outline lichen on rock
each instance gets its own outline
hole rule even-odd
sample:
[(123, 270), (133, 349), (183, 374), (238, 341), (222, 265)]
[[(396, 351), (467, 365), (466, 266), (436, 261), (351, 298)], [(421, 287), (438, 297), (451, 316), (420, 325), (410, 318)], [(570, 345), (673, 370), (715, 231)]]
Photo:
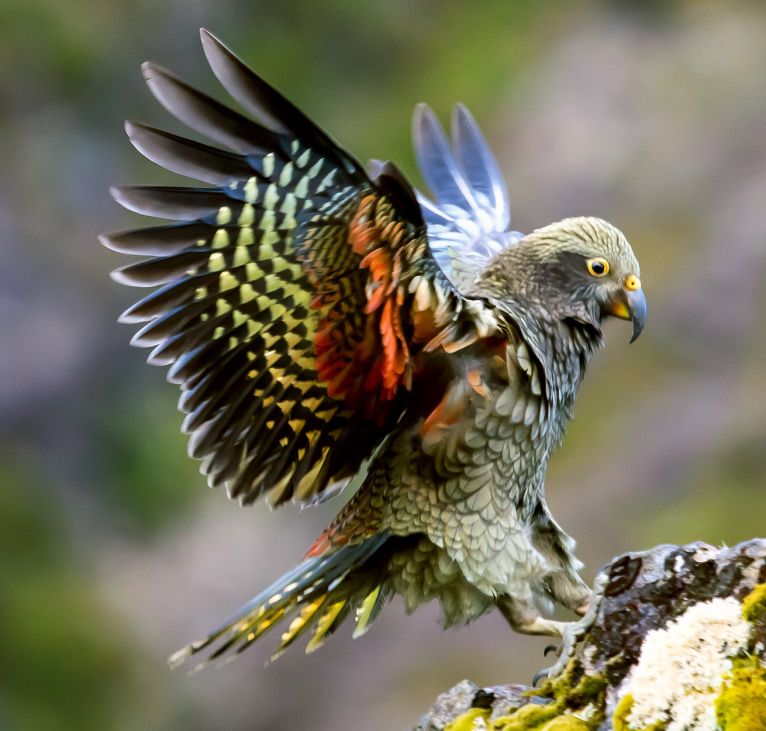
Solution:
[(645, 637), (638, 662), (626, 680), (623, 691), (632, 697), (632, 705), (626, 719), (626, 729), (644, 729), (661, 722), (665, 722), (667, 731), (685, 731), (692, 728), (702, 731), (716, 731), (717, 726), (714, 703), (724, 678), (732, 669), (732, 657), (745, 648), (750, 637), (750, 625), (742, 615), (742, 606), (734, 597), (727, 597), (694, 604), (685, 613), (662, 628), (650, 631)]
[(517, 685), (481, 689), (467, 681), (442, 695), (417, 728), (422, 731), (552, 731), (766, 731), (766, 539), (754, 539), (734, 547), (719, 548), (699, 543), (682, 546), (665, 545), (615, 558), (599, 573), (604, 595), (598, 600), (596, 617), (563, 673), (536, 690)]

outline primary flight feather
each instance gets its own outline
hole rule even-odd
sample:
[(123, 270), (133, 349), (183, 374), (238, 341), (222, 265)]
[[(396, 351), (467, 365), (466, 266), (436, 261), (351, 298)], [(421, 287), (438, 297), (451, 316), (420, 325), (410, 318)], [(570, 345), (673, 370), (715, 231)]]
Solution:
[(394, 164), (373, 162), (369, 171), (205, 30), (201, 41), (212, 70), (247, 116), (202, 94), (156, 64), (141, 67), (150, 90), (169, 113), (225, 150), (137, 123), (126, 123), (127, 135), (142, 154), (170, 171), (207, 183), (207, 187), (114, 187), (114, 199), (135, 212), (176, 222), (102, 236), (102, 243), (119, 252), (149, 257), (114, 271), (115, 280), (133, 286), (158, 287), (122, 314), (122, 322), (143, 323), (131, 343), (152, 349), (148, 362), (169, 366), (168, 379), (179, 384), (190, 455), (199, 459), (210, 486), (222, 485), (244, 505), (264, 496), (273, 504), (319, 501), (354, 478), (357, 491), (296, 567), (248, 603), (213, 633), (176, 654), (175, 662), (208, 648), (212, 657), (246, 648), (280, 620), (288, 619), (276, 654), (304, 634), (312, 651), (352, 613), (358, 634), (366, 630), (388, 598), (400, 593), (409, 611), (432, 598), (441, 601), (446, 625), (464, 623), (496, 607), (517, 631), (562, 637), (568, 625), (545, 618), (540, 611), (555, 602), (582, 614), (591, 594), (580, 576), (572, 539), (557, 524), (546, 506), (542, 487), (549, 457), (561, 439), (589, 358), (602, 344), (602, 320), (609, 315), (632, 320), (634, 340), (643, 328), (646, 310), (637, 261), (623, 233), (599, 218), (570, 218), (524, 235), (511, 231), (508, 197), (500, 171), (474, 120), (462, 105), (455, 109), (449, 141), (429, 107), (417, 107), (413, 124), (416, 155), (431, 198), (414, 191)]

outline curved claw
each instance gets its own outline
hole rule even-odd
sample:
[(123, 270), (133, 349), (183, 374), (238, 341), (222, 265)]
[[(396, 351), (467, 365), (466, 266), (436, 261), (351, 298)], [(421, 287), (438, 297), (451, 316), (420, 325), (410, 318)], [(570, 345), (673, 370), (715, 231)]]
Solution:
[[(558, 659), (551, 667), (542, 669), (535, 674), (532, 682), (535, 687), (542, 679), (551, 679), (561, 674), (569, 662), (574, 656), (577, 645), (585, 636), (595, 622), (603, 596), (607, 578), (606, 574), (599, 574), (594, 583), (593, 593), (588, 602), (587, 607), (583, 606), (584, 614), (580, 620), (566, 624), (563, 630), (561, 647), (558, 653)], [(545, 649), (544, 656), (548, 654), (550, 646)]]
[[(562, 644), (558, 654), (558, 659), (551, 667), (542, 669), (536, 673), (533, 679), (533, 687), (543, 679), (553, 678), (559, 675), (564, 669), (574, 654), (575, 649), (579, 641), (590, 627), (591, 622), (585, 623), (581, 620), (579, 621), (570, 623), (565, 630), (562, 639)], [(549, 648), (546, 648), (546, 655)]]
[(559, 648), (555, 645), (550, 644), (546, 646), (543, 651), (543, 656), (546, 657), (552, 652), (556, 652)]
[(548, 673), (548, 669), (542, 669), (535, 673), (532, 679), (531, 684), (533, 688), (538, 687), (541, 681), (547, 680), (549, 676)]

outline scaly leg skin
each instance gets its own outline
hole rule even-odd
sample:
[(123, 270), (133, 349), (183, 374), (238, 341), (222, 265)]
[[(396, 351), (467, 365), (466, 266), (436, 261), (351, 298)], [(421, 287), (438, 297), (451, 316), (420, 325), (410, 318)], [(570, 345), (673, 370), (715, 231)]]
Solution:
[(554, 678), (561, 674), (574, 655), (575, 648), (595, 622), (603, 597), (607, 576), (598, 576), (594, 584), (593, 593), (589, 601), (577, 609), (577, 613), (581, 615), (581, 619), (575, 622), (565, 623), (558, 623), (565, 625), (561, 636), (562, 642), (556, 663), (550, 667), (542, 669), (535, 674), (532, 683), (536, 687), (541, 680)]

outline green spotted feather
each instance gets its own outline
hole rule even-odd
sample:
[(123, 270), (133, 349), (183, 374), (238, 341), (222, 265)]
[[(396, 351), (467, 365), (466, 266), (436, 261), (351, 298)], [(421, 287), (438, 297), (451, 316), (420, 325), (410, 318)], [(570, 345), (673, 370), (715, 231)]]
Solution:
[[(208, 33), (202, 32), (203, 46), (212, 69), (228, 92), (256, 119), (249, 119), (189, 86), (169, 72), (149, 62), (142, 67), (149, 88), (165, 108), (192, 129), (229, 148), (224, 150), (138, 123), (125, 123), (129, 139), (144, 156), (169, 170), (208, 183), (206, 188), (124, 186), (112, 189), (116, 201), (139, 214), (168, 219), (176, 223), (102, 235), (101, 241), (112, 250), (150, 258), (116, 269), (114, 279), (135, 287), (159, 287), (127, 310), (120, 320), (142, 325), (131, 343), (151, 349), (149, 362), (169, 366), (168, 378), (181, 386), (180, 408), (186, 415), (183, 428), (190, 434), (189, 453), (200, 460), (210, 486), (226, 485), (230, 495), (248, 504), (266, 492), (273, 505), (292, 499), (310, 502), (332, 485), (350, 479), (406, 408), (396, 391), (409, 377), (413, 323), (397, 313), (409, 301), (438, 303), (436, 321), (447, 325), (460, 313), (462, 301), (431, 258), (425, 243), (425, 229), (413, 192), (392, 166), (386, 165), (374, 184), (350, 155)], [(379, 312), (371, 314), (371, 298), (383, 275), (401, 277), (400, 290), (378, 292)], [(367, 265), (366, 247), (381, 247), (376, 263)], [(382, 307), (380, 295), (393, 298), (392, 307)], [(362, 203), (370, 214), (356, 221)], [(377, 390), (382, 379), (387, 390), (382, 398)], [(318, 362), (318, 342), (322, 342), (322, 363)]]
[[(171, 113), (198, 131), (231, 148), (234, 152), (221, 151), (135, 122), (125, 124), (130, 139), (145, 156), (170, 170), (211, 183), (211, 188), (118, 187), (112, 190), (116, 200), (134, 212), (183, 222), (104, 235), (101, 242), (119, 252), (153, 257), (115, 270), (113, 277), (122, 284), (161, 287), (124, 312), (122, 322), (144, 323), (131, 342), (152, 349), (149, 361), (170, 366), (168, 379), (181, 385), (180, 408), (187, 414), (183, 427), (190, 435), (189, 454), (200, 459), (211, 486), (226, 484), (231, 495), (248, 503), (267, 490), (273, 504), (292, 498), (307, 500), (329, 483), (353, 473), (358, 447), (347, 444), (354, 420), (342, 401), (328, 395), (326, 384), (319, 383), (313, 361), (313, 343), (323, 310), (312, 303), (316, 288), (296, 252), (295, 233), (300, 221), (321, 214), (326, 218), (356, 199), (371, 185), (357, 164), (296, 109), (251, 72), (211, 36), (203, 33), (203, 44), (214, 71), (236, 99), (273, 129), (261, 126), (200, 93), (156, 65), (144, 64), (143, 71), (152, 92)], [(346, 276), (346, 295), (354, 291), (361, 312), (364, 293), (357, 259), (344, 243), (342, 250), (323, 257), (321, 275), (330, 279)], [(355, 429), (354, 440), (375, 441), (372, 429)]]

